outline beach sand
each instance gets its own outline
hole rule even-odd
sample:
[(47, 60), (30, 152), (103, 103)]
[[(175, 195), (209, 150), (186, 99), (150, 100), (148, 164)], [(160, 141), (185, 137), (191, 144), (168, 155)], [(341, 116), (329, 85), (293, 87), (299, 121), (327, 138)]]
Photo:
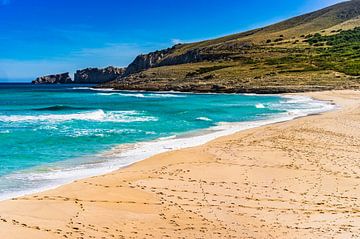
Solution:
[(0, 239), (55, 238), (360, 238), (360, 92), (350, 91), (334, 91), (332, 92), (318, 92), (305, 94), (319, 99), (330, 100), (341, 106), (339, 110), (248, 130), (217, 139), (205, 145), (161, 154), (108, 174), (77, 181), (53, 190), (2, 202), (0, 204)]

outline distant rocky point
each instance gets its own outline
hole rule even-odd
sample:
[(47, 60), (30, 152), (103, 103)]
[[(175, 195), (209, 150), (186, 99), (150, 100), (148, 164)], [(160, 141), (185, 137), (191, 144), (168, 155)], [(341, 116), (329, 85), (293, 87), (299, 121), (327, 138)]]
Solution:
[(97, 68), (87, 68), (82, 70), (78, 70), (74, 75), (74, 83), (79, 84), (93, 84), (104, 83), (115, 80), (116, 78), (120, 77), (124, 74), (125, 70), (124, 68), (118, 68), (110, 66), (109, 67), (101, 69)]
[(88, 68), (76, 71), (74, 75), (74, 80), (72, 80), (68, 72), (59, 74), (49, 75), (36, 78), (31, 84), (95, 84), (106, 83), (114, 80), (122, 76), (125, 72), (125, 68), (119, 68), (110, 66), (105, 68)]
[(69, 84), (73, 83), (73, 82), (68, 72), (67, 73), (63, 73), (59, 74), (49, 75), (36, 78), (33, 82), (32, 80), (32, 84)]

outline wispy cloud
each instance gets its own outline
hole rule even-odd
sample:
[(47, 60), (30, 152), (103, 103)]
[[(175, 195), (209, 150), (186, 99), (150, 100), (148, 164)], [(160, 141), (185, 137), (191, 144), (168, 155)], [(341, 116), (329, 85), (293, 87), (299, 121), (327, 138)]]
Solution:
[(184, 41), (180, 39), (174, 38), (175, 39), (171, 39), (171, 43), (174, 45), (179, 44), (184, 42)]
[(74, 52), (71, 54), (75, 57), (89, 57), (106, 58), (110, 60), (118, 61), (124, 58), (125, 57), (133, 57), (136, 55), (140, 54), (142, 51), (142, 47), (136, 44), (120, 43), (108, 43), (110, 44), (106, 44), (104, 47), (96, 48), (84, 48), (79, 51)]
[[(188, 39), (184, 40), (186, 39), (173, 38), (172, 40), (171, 38), (171, 43), (172, 45), (181, 44), (190, 43), (199, 42), (210, 39), (208, 38), (202, 38), (192, 39)], [(221, 35), (217, 36), (212, 37), (214, 38), (223, 36)]]

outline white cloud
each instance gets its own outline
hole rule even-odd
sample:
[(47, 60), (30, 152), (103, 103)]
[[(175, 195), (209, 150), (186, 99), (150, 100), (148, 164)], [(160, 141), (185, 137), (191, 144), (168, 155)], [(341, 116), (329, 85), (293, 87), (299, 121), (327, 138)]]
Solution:
[(174, 38), (176, 39), (171, 39), (172, 44), (174, 45), (179, 44), (185, 42), (183, 40), (179, 39)]
[[(200, 38), (194, 39), (196, 38), (190, 39), (185, 39), (187, 40), (183, 39), (174, 38), (170, 40), (172, 45), (181, 44), (191, 43), (205, 41), (205, 40), (209, 40), (209, 38)], [(224, 35), (221, 35), (213, 37), (214, 38), (221, 37)]]

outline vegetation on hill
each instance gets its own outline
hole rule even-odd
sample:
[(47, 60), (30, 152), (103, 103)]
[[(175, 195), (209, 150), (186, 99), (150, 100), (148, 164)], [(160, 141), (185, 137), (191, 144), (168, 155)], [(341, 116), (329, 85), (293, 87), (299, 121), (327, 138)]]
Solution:
[(342, 31), (336, 34), (328, 36), (323, 36), (319, 33), (309, 37), (306, 41), (311, 45), (321, 47), (317, 49), (318, 55), (315, 59), (316, 65), (321, 68), (333, 70), (337, 71), (342, 72), (348, 75), (359, 76), (360, 74), (360, 27), (357, 27), (352, 30)]
[(330, 46), (340, 46), (346, 44), (360, 43), (360, 27), (356, 27), (352, 30), (343, 31), (341, 30), (339, 31), (340, 33), (328, 36), (322, 36), (319, 32), (314, 35), (310, 35), (306, 41), (307, 42), (312, 45), (319, 44), (319, 43), (322, 45), (326, 44)]

